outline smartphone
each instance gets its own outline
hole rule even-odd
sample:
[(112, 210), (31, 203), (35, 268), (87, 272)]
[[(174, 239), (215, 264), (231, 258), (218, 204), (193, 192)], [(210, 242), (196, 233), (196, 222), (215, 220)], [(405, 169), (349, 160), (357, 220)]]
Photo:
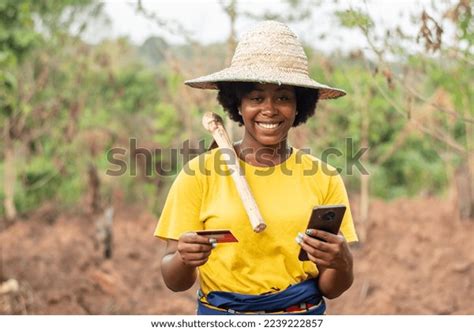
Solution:
[[(307, 228), (308, 229), (317, 229), (335, 234), (338, 234), (346, 209), (346, 205), (326, 205), (322, 206), (318, 206), (313, 208)], [(301, 249), (299, 255), (299, 261), (305, 261), (309, 260), (309, 259), (305, 250)]]

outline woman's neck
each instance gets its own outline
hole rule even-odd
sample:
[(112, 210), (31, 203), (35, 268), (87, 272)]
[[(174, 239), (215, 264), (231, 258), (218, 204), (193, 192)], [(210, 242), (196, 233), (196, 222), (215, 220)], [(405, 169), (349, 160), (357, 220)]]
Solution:
[(245, 162), (255, 166), (274, 166), (284, 162), (288, 158), (291, 153), (291, 147), (289, 146), (286, 138), (282, 141), (275, 145), (263, 145), (254, 139), (250, 139), (246, 135), (241, 141), (236, 143), (235, 148), (237, 155)]

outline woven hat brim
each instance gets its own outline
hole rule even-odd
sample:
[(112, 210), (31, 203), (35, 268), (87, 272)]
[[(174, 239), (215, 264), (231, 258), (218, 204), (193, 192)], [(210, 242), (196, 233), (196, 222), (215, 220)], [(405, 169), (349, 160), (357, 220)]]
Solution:
[(269, 83), (283, 85), (287, 85), (310, 88), (319, 90), (319, 99), (335, 99), (343, 96), (347, 94), (344, 90), (332, 87), (318, 82), (310, 78), (304, 74), (298, 74), (293, 71), (289, 72), (271, 68), (241, 68), (243, 67), (235, 68), (230, 67), (212, 74), (186, 81), (185, 84), (193, 88), (208, 89), (218, 89), (217, 83), (222, 82), (246, 82)]

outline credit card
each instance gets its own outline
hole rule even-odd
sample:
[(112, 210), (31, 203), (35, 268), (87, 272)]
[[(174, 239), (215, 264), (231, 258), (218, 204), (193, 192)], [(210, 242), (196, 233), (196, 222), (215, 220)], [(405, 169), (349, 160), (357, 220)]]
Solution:
[(196, 231), (197, 234), (208, 238), (212, 238), (216, 239), (217, 243), (225, 243), (238, 242), (237, 238), (232, 234), (230, 230), (204, 230), (200, 231)]

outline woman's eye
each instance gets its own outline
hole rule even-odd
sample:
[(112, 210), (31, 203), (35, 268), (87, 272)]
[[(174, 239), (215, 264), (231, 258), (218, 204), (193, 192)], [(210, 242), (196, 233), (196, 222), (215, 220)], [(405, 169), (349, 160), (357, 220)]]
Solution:
[(251, 100), (254, 101), (259, 102), (263, 99), (260, 97), (252, 97)]
[(282, 101), (287, 101), (291, 100), (291, 97), (287, 96), (281, 96), (278, 98)]

